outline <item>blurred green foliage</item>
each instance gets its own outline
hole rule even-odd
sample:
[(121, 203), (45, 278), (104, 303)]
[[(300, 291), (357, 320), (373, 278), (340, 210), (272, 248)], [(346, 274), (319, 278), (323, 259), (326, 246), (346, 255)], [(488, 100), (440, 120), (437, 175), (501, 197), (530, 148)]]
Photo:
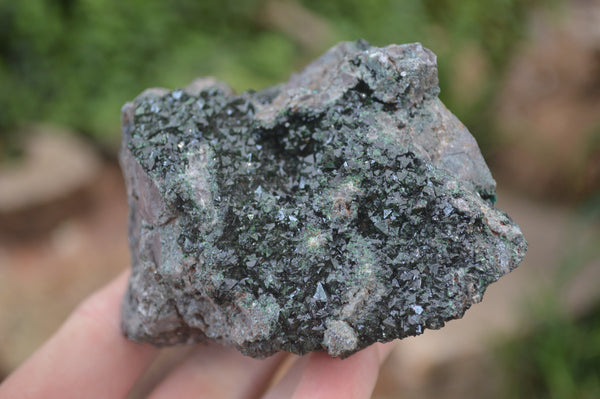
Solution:
[[(65, 125), (105, 143), (119, 142), (119, 107), (147, 87), (162, 86), (171, 88), (184, 85), (196, 76), (213, 75), (226, 81), (237, 90), (263, 87), (286, 79), (289, 73), (300, 68), (323, 50), (340, 40), (366, 39), (376, 45), (420, 41), (435, 51), (439, 57), (442, 98), (474, 131), (481, 139), (485, 139), (490, 95), (498, 83), (511, 52), (523, 32), (528, 11), (534, 6), (546, 0), (403, 0), (299, 0), (296, 4), (327, 25), (332, 34), (313, 39), (322, 42), (309, 48), (293, 35), (276, 28), (277, 24), (265, 22), (265, 10), (273, 0), (230, 0), (208, 1), (184, 0), (0, 0), (0, 152), (14, 137), (15, 126), (28, 121), (43, 121)], [(456, 61), (465, 47), (476, 49), (483, 65), (488, 65), (475, 96), (466, 101), (452, 82), (456, 73)]]
[(518, 399), (533, 398), (564, 399), (572, 398), (593, 399), (600, 397), (600, 325), (600, 306), (597, 306), (584, 317), (574, 320), (559, 316), (549, 317), (542, 321), (535, 330), (525, 337), (512, 340), (501, 348), (501, 356), (507, 378), (506, 397)]
[(600, 303), (596, 303), (582, 315), (567, 314), (562, 305), (565, 301), (565, 288), (569, 286), (583, 269), (593, 266), (600, 258), (600, 195), (596, 195), (581, 206), (576, 215), (578, 222), (574, 224), (577, 233), (566, 232), (565, 237), (578, 237), (569, 243), (569, 249), (562, 259), (559, 268), (557, 277), (537, 299), (530, 310), (535, 324), (534, 328), (523, 336), (512, 337), (498, 347), (498, 352), (507, 382), (505, 396), (517, 399), (533, 398), (562, 399), (574, 398), (583, 399), (600, 398)]
[[(511, 55), (523, 37), (529, 12), (535, 7), (553, 5), (559, 0), (299, 0), (295, 2), (320, 21), (325, 21), (331, 32), (329, 36), (314, 38), (320, 42), (310, 47), (293, 35), (265, 21), (266, 8), (271, 0), (230, 0), (208, 1), (186, 0), (0, 0), (0, 158), (17, 138), (14, 133), (19, 124), (31, 121), (51, 122), (67, 126), (113, 148), (119, 139), (119, 108), (147, 87), (163, 86), (172, 88), (185, 85), (196, 76), (212, 75), (224, 80), (237, 90), (258, 89), (283, 80), (337, 41), (364, 38), (376, 45), (419, 41), (438, 54), (441, 98), (470, 128), (486, 152), (492, 151), (494, 140), (491, 119), (493, 94), (498, 90)], [(600, 398), (600, 308), (596, 309), (585, 318), (573, 320), (555, 312), (559, 304), (549, 299), (540, 314), (544, 315), (538, 327), (529, 335), (503, 345), (502, 352), (510, 384), (510, 398)], [(480, 76), (474, 84), (464, 84), (461, 59), (476, 67), (466, 73)], [(588, 249), (576, 248), (566, 264), (578, 264)], [(596, 249), (598, 240), (590, 243)]]

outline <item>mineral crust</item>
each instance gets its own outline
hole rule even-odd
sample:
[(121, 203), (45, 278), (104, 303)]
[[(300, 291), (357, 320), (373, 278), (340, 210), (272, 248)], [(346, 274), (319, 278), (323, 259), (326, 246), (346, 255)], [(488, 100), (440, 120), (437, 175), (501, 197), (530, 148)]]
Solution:
[(164, 345), (212, 340), (234, 347), (248, 356), (265, 357), (281, 350), (300, 354), (323, 350), (334, 356), (347, 356), (371, 344), (420, 334), (426, 329), (440, 329), (447, 320), (460, 318), (471, 305), (480, 301), (487, 286), (519, 265), (528, 247), (518, 226), (504, 213), (495, 208), (495, 183), (471, 134), (438, 100), (436, 56), (419, 44), (393, 45), (381, 49), (359, 41), (338, 44), (286, 83), (257, 92), (234, 94), (225, 84), (210, 78), (200, 79), (181, 90), (149, 89), (122, 108), (123, 136), (121, 162), (128, 190), (130, 213), (129, 227), (132, 272), (122, 308), (122, 329), (129, 339)]

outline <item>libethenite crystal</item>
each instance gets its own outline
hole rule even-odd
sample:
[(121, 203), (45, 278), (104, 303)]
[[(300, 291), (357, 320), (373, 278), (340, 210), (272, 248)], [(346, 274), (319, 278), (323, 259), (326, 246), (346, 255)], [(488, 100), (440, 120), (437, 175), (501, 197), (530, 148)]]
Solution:
[(441, 328), (447, 320), (460, 318), (471, 305), (480, 301), (487, 286), (520, 264), (528, 247), (518, 226), (504, 213), (495, 208), (495, 183), (471, 134), (438, 100), (436, 56), (419, 44), (393, 45), (378, 49), (361, 40), (337, 45), (284, 84), (256, 92), (233, 93), (225, 84), (211, 78), (199, 79), (182, 90), (149, 89), (123, 107), (123, 136), (121, 163), (129, 192), (132, 273), (122, 309), (122, 329), (129, 339), (164, 345), (212, 340), (234, 347), (248, 356), (264, 357), (283, 350), (299, 354), (323, 350), (334, 356), (347, 356), (375, 342), (384, 342)]

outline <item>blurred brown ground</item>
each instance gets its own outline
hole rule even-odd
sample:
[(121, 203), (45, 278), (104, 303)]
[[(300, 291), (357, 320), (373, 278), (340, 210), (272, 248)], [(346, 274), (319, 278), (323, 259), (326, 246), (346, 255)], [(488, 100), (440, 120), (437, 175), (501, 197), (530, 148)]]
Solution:
[[(532, 18), (530, 41), (522, 46), (509, 70), (504, 88), (498, 96), (496, 129), (501, 137), (491, 166), (500, 186), (498, 207), (506, 212), (521, 226), (530, 245), (526, 259), (518, 269), (489, 288), (482, 303), (474, 306), (463, 319), (451, 322), (443, 329), (400, 341), (384, 367), (374, 394), (374, 398), (501, 397), (502, 378), (490, 346), (502, 337), (523, 333), (532, 323), (531, 306), (544, 290), (555, 289), (559, 264), (573, 244), (585, 240), (589, 230), (584, 221), (575, 218), (574, 202), (598, 189), (600, 176), (600, 3), (574, 0), (561, 17), (540, 13)], [(11, 186), (10, 192), (18, 197), (6, 201), (12, 205), (0, 209), (0, 377), (14, 369), (57, 329), (77, 303), (115, 276), (129, 265), (127, 241), (127, 203), (120, 171), (114, 159), (107, 159), (80, 142), (81, 163), (53, 173), (50, 166), (28, 166), (34, 176), (36, 191)], [(574, 281), (555, 293), (566, 311), (576, 314), (598, 299), (597, 283), (600, 279), (600, 256), (595, 256)], [(68, 157), (73, 136), (66, 135), (54, 156), (57, 162)], [(0, 165), (0, 189), (4, 178), (13, 172)], [(467, 56), (477, 58), (477, 53), (467, 49)], [(463, 74), (465, 79), (472, 79), (471, 74)], [(468, 80), (464, 87), (476, 84)]]
[[(76, 189), (73, 195), (85, 202), (69, 216), (61, 215), (51, 228), (44, 223), (28, 237), (23, 235), (17, 240), (5, 238), (0, 244), (0, 364), (5, 372), (15, 368), (55, 331), (77, 303), (128, 266), (129, 258), (127, 243), (127, 209), (125, 193), (119, 167), (112, 161), (103, 161), (84, 193)], [(489, 345), (495, 338), (523, 330), (528, 314), (523, 308), (537, 297), (539, 291), (550, 285), (555, 277), (556, 269), (567, 246), (578, 237), (565, 237), (572, 231), (580, 231), (571, 220), (571, 212), (567, 206), (549, 205), (501, 190), (498, 207), (508, 212), (521, 226), (530, 244), (527, 258), (518, 269), (489, 288), (482, 303), (474, 306), (463, 319), (451, 322), (441, 331), (427, 331), (423, 336), (401, 340), (384, 368), (374, 398), (393, 398), (403, 391), (403, 397), (428, 398), (443, 393), (447, 397), (461, 397), (467, 392), (470, 397), (489, 397), (501, 382), (493, 378), (494, 360), (488, 352)], [(563, 293), (565, 306), (575, 311), (582, 309), (599, 296), (594, 282), (600, 281), (600, 263), (595, 263), (586, 268), (587, 277), (580, 279), (576, 287), (567, 287)]]
[(565, 199), (588, 195), (600, 186), (600, 1), (577, 0), (566, 3), (559, 12), (542, 10), (532, 16), (529, 31), (529, 40), (520, 45), (508, 69), (502, 89), (496, 99), (495, 128), (498, 132), (500, 149), (494, 161), (498, 178), (509, 181), (511, 186), (522, 192), (544, 198)]

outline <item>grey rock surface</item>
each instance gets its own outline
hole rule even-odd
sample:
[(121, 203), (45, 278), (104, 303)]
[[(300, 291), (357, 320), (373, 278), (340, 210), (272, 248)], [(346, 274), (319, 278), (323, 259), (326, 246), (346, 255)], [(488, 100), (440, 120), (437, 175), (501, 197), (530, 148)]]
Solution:
[(440, 102), (435, 54), (418, 44), (392, 45), (380, 49), (359, 41), (338, 44), (284, 84), (261, 91), (235, 94), (223, 83), (210, 78), (198, 80), (182, 90), (149, 89), (122, 108), (123, 138), (121, 161), (129, 195), (132, 272), (122, 311), (122, 329), (129, 339), (163, 345), (213, 340), (233, 347), (250, 356), (264, 357), (282, 350), (300, 354), (321, 350), (343, 358), (371, 344), (421, 334), (426, 328), (439, 329), (449, 320), (460, 318), (471, 305), (480, 301), (487, 286), (520, 264), (528, 247), (518, 226), (504, 213), (494, 208), (495, 184), (472, 135)]

